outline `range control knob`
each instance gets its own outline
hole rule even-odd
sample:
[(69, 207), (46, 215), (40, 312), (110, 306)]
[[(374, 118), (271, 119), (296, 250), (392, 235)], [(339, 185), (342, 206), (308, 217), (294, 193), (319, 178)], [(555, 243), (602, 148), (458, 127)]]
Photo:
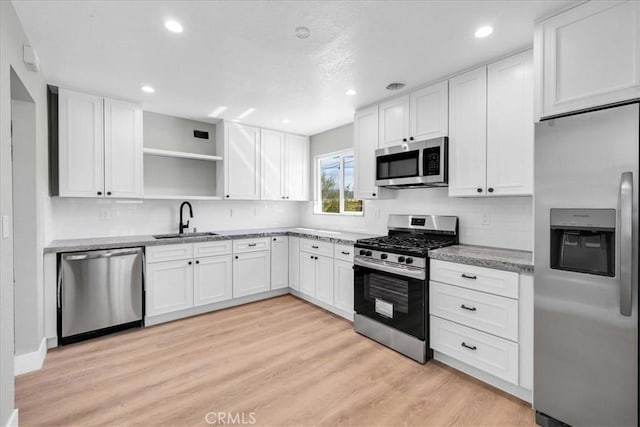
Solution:
[(365, 255), (367, 256), (371, 256), (372, 254), (372, 252), (370, 251), (366, 251)]
[(380, 255), (380, 257), (383, 261), (384, 260), (388, 258), (388, 255), (383, 253), (383, 254)]
[(407, 258), (406, 261), (407, 264), (411, 264), (413, 263), (413, 259), (411, 258)]
[(365, 255), (366, 251), (362, 249), (359, 251), (359, 255)]
[(400, 263), (405, 262), (405, 257), (403, 256), (399, 256), (398, 258), (398, 262)]

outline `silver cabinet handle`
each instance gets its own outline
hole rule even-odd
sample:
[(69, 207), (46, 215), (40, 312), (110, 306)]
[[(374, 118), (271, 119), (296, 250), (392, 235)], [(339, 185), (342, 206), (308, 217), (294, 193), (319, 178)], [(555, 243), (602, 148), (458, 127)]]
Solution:
[(620, 262), (620, 314), (624, 316), (631, 316), (632, 308), (632, 277), (633, 261), (632, 257), (633, 249), (633, 172), (625, 172), (621, 174), (620, 191), (620, 233), (621, 239)]

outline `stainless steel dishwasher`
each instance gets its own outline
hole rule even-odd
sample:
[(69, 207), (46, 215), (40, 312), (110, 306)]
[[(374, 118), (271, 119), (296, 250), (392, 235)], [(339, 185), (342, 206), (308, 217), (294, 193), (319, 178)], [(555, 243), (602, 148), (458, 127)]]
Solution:
[(126, 248), (61, 254), (59, 262), (59, 273), (57, 294), (58, 302), (58, 337), (62, 345), (133, 327), (143, 326), (143, 294), (144, 290), (143, 255), (143, 248)]

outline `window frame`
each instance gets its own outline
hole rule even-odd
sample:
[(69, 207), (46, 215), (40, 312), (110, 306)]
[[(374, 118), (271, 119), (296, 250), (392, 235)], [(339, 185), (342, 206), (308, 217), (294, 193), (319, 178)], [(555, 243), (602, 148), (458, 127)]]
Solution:
[[(317, 215), (346, 216), (353, 216), (357, 217), (364, 216), (364, 201), (362, 204), (362, 211), (358, 212), (345, 212), (344, 208), (345, 204), (344, 189), (344, 161), (347, 156), (354, 156), (354, 149), (345, 149), (343, 150), (321, 154), (314, 156), (314, 202), (313, 213)], [(329, 159), (335, 157), (339, 157), (339, 166), (340, 170), (339, 177), (339, 200), (340, 212), (322, 212), (322, 193), (321, 189), (322, 181), (320, 174), (321, 174), (321, 169), (320, 164), (322, 160)]]

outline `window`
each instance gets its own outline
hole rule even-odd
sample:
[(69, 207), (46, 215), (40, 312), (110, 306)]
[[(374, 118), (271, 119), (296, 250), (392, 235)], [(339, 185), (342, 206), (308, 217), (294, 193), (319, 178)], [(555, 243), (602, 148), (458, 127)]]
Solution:
[(354, 190), (354, 158), (353, 151), (349, 150), (347, 151), (333, 153), (316, 157), (315, 166), (316, 170), (315, 179), (316, 194), (314, 212), (324, 214), (363, 215), (363, 201), (355, 199)]

